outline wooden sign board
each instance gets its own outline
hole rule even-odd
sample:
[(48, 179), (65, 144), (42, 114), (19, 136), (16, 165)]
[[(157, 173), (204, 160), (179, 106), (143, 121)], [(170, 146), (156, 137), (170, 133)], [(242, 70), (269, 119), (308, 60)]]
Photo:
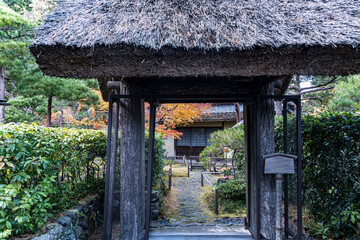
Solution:
[(273, 154), (262, 157), (265, 159), (265, 164), (264, 173), (267, 174), (294, 174), (295, 172), (294, 163), (294, 159), (296, 159), (296, 156), (288, 154), (285, 154), (280, 153), (276, 154)]

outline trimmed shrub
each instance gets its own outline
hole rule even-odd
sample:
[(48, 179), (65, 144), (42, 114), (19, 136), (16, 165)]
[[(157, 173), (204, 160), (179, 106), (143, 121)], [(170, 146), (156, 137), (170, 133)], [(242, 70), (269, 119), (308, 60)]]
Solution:
[[(106, 152), (106, 134), (102, 132), (93, 130), (63, 129), (47, 128), (33, 124), (29, 125), (23, 124), (9, 124), (0, 126), (0, 234), (0, 238), (6, 238), (12, 235), (17, 235), (27, 232), (34, 232), (42, 227), (54, 212), (59, 212), (72, 205), (76, 204), (76, 200), (98, 190), (103, 187), (103, 178), (99, 171), (103, 171)], [(101, 158), (94, 163), (95, 155)]]
[[(313, 227), (326, 238), (332, 237), (339, 238), (343, 237), (347, 238), (356, 239), (360, 238), (360, 117), (354, 113), (348, 112), (326, 112), (315, 116), (307, 115), (302, 118), (303, 169), (303, 192), (304, 202), (308, 209), (309, 213), (317, 223)], [(281, 122), (277, 122), (276, 132), (277, 148), (281, 150), (282, 138), (282, 129)], [(294, 135), (290, 127), (289, 136)], [(293, 123), (293, 118), (288, 121)]]
[[(163, 139), (161, 134), (157, 133), (155, 134), (154, 149), (154, 153), (153, 174), (153, 184), (157, 184), (156, 183), (155, 179), (160, 179), (164, 174), (163, 168), (165, 164), (165, 160), (164, 155), (165, 151), (164, 147), (165, 143)], [(146, 163), (148, 160), (148, 144), (149, 134), (147, 130), (145, 133), (145, 155)]]
[(233, 180), (235, 179), (230, 179), (225, 182), (220, 184), (217, 186), (219, 194), (219, 198), (233, 200), (246, 200), (246, 185), (244, 181), (239, 179)]

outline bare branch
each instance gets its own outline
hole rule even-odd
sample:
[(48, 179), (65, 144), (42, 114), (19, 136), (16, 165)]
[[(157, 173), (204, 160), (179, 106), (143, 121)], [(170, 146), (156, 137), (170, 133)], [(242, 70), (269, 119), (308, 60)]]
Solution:
[(307, 98), (302, 98), (301, 101), (316, 100), (320, 101), (322, 104), (322, 102), (321, 98), (317, 97), (305, 97)]
[(320, 88), (307, 91), (301, 93), (301, 95), (315, 92), (327, 90), (335, 88), (333, 86), (329, 86), (331, 87)]
[[(337, 77), (334, 77), (332, 78), (327, 82), (323, 84), (318, 84), (320, 85), (312, 86), (298, 89), (300, 90), (298, 91), (311, 90), (309, 89), (314, 89), (326, 86), (332, 83), (334, 83)], [(290, 85), (288, 89), (295, 90), (297, 90), (297, 87), (293, 85), (291, 87)], [(304, 94), (302, 91), (301, 94)], [(307, 93), (306, 91), (305, 93)]]
[(336, 76), (334, 77), (327, 82), (323, 84), (321, 84), (314, 86), (303, 88), (300, 89), (300, 91), (312, 89), (326, 86), (334, 82), (335, 82), (335, 81), (337, 77)]

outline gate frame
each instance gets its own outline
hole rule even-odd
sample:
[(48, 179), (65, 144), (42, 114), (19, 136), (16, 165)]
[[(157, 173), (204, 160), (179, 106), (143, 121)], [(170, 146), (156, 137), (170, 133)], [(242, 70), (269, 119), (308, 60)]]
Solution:
[[(155, 122), (156, 118), (156, 107), (158, 104), (175, 103), (205, 103), (228, 102), (239, 102), (256, 104), (256, 148), (255, 152), (256, 160), (256, 231), (254, 232), (249, 228), (250, 232), (256, 240), (266, 239), (261, 234), (260, 202), (261, 198), (260, 188), (261, 170), (261, 162), (260, 147), (261, 143), (260, 134), (260, 126), (261, 100), (269, 99), (283, 101), (283, 131), (284, 153), (288, 153), (287, 136), (287, 103), (292, 102), (296, 105), (297, 165), (297, 234), (290, 239), (302, 239), (302, 198), (301, 193), (302, 179), (301, 158), (302, 160), (301, 129), (301, 96), (297, 95), (277, 95), (279, 96), (269, 95), (239, 94), (209, 94), (203, 95), (199, 94), (183, 95), (160, 95), (156, 96), (138, 95), (130, 95), (110, 94), (109, 99), (108, 138), (107, 145), (107, 159), (111, 159), (106, 164), (105, 200), (104, 213), (103, 240), (111, 240), (112, 230), (112, 210), (114, 194), (114, 186), (117, 150), (117, 146), (119, 126), (119, 102), (121, 98), (139, 99), (143, 99), (150, 104), (148, 165), (147, 184), (145, 234), (143, 239), (148, 240), (149, 238), (151, 211), (152, 173), (154, 149)], [(285, 174), (284, 183), (284, 197), (285, 239), (289, 239), (288, 212), (288, 179)], [(113, 150), (111, 147), (112, 131), (115, 126), (115, 138), (116, 143)], [(113, 106), (116, 102), (116, 113), (113, 113)], [(115, 125), (113, 127), (113, 114), (115, 114)], [(247, 178), (247, 185), (249, 184)]]

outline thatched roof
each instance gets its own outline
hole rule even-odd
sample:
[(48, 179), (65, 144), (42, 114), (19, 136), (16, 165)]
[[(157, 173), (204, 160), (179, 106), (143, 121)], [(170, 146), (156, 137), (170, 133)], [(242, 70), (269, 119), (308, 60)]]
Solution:
[(348, 0), (225, 0), (106, 0), (59, 0), (58, 6), (44, 21), (43, 25), (38, 28), (31, 49), (43, 71), (51, 75), (74, 77), (160, 77), (215, 76), (272, 76), (298, 74), (308, 74), (331, 75), (357, 73), (360, 68), (359, 46), (360, 42), (360, 1)]

